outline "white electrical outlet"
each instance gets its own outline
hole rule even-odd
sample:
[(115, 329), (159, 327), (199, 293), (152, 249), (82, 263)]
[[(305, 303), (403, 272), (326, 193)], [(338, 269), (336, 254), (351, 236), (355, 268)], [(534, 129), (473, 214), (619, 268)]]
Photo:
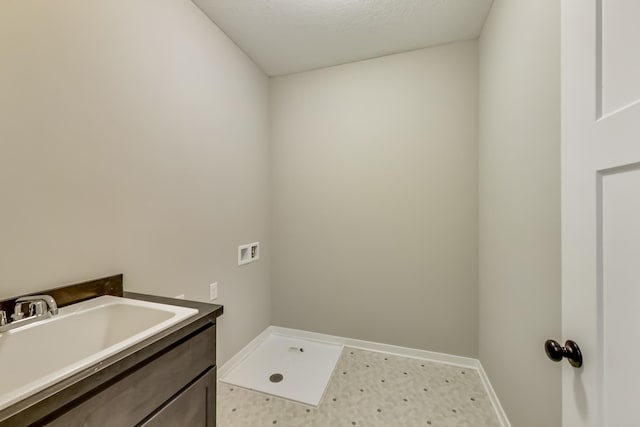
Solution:
[(184, 300), (185, 298), (185, 294), (181, 294), (174, 297), (176, 299), (180, 299)]
[(209, 284), (209, 299), (212, 301), (218, 298), (218, 283), (216, 282)]

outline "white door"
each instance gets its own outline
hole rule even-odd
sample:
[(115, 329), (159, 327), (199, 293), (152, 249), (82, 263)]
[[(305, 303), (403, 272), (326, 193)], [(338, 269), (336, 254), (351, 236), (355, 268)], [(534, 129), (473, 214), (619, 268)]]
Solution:
[(640, 426), (640, 0), (562, 0), (562, 305), (563, 339), (575, 340), (582, 349), (585, 365), (575, 369), (563, 361), (563, 427), (602, 426), (613, 427)]

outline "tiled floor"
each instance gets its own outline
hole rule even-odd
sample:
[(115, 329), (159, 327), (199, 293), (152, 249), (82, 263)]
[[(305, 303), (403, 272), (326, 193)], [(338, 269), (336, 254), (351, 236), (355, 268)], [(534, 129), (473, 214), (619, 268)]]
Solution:
[(315, 408), (218, 382), (217, 410), (219, 427), (312, 426), (316, 427), (391, 426), (438, 426), (501, 426), (476, 370), (443, 364), (367, 351), (345, 347), (319, 407)]

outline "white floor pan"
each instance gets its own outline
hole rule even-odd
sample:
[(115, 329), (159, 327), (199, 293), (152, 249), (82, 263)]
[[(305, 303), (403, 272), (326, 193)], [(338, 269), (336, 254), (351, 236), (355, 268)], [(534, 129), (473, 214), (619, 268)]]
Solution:
[(313, 406), (318, 406), (344, 346), (306, 340), (275, 334), (271, 334), (252, 352), (219, 380), (223, 382), (277, 396)]

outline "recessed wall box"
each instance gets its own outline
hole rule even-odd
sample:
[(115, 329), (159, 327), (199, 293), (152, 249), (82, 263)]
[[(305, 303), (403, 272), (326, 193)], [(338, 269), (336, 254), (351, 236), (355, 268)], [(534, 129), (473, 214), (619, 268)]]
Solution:
[(238, 248), (238, 264), (239, 266), (253, 262), (258, 260), (260, 255), (259, 242), (255, 242), (248, 244), (240, 245)]

